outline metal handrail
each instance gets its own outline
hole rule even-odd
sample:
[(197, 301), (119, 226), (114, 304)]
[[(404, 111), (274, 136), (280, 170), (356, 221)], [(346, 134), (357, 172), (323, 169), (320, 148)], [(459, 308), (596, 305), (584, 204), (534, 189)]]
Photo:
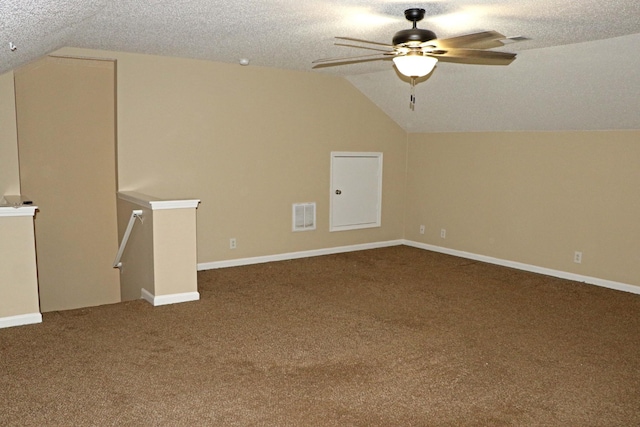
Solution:
[(121, 268), (122, 266), (121, 258), (126, 246), (135, 222), (136, 218), (140, 219), (141, 223), (143, 223), (142, 210), (133, 210), (122, 240), (117, 254), (113, 264), (113, 268)]

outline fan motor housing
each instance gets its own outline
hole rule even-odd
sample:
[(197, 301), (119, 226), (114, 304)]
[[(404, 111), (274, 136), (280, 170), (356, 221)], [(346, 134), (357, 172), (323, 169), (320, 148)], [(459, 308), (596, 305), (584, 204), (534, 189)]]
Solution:
[(394, 45), (403, 45), (411, 42), (416, 43), (420, 43), (435, 39), (437, 38), (436, 34), (429, 30), (417, 28), (417, 23), (423, 19), (425, 15), (425, 9), (417, 8), (406, 9), (404, 13), (407, 20), (413, 23), (413, 28), (399, 31), (395, 34), (392, 41)]
[(418, 42), (420, 43), (435, 39), (437, 38), (436, 34), (432, 31), (425, 29), (415, 28), (410, 29), (402, 30), (395, 33), (392, 41), (393, 45), (400, 45), (405, 44), (409, 42)]

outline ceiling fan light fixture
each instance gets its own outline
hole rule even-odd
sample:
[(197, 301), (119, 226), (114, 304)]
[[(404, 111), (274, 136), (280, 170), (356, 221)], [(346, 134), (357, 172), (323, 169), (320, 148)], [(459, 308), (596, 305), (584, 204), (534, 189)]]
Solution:
[(436, 58), (420, 54), (406, 54), (408, 55), (395, 56), (393, 59), (394, 64), (400, 73), (408, 77), (422, 77), (429, 74), (433, 69), (438, 61)]

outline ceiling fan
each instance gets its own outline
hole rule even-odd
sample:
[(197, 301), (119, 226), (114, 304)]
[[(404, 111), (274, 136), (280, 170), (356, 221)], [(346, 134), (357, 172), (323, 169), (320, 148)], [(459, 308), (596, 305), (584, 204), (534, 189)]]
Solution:
[(425, 9), (411, 8), (404, 11), (406, 19), (413, 23), (412, 28), (396, 32), (392, 40), (392, 44), (383, 43), (348, 37), (336, 37), (336, 39), (367, 44), (380, 47), (364, 46), (342, 43), (335, 43), (336, 45), (377, 51), (379, 53), (349, 57), (320, 59), (313, 61), (314, 68), (324, 67), (379, 60), (392, 59), (398, 71), (411, 79), (412, 91), (410, 101), (410, 109), (415, 109), (415, 101), (414, 88), (416, 79), (428, 75), (433, 69), (438, 61), (495, 65), (507, 65), (515, 59), (516, 54), (504, 52), (486, 50), (497, 47), (504, 46), (503, 40), (517, 41), (526, 39), (522, 37), (507, 37), (495, 31), (485, 31), (444, 39), (438, 39), (435, 33), (427, 29), (417, 28), (417, 23), (425, 17)]

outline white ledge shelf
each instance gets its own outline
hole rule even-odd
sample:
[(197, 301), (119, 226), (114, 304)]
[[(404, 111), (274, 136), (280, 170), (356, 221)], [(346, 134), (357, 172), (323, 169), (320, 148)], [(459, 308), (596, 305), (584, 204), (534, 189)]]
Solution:
[(0, 217), (9, 217), (30, 216), (34, 216), (37, 206), (30, 205), (32, 206), (22, 206), (18, 207), (6, 206), (0, 206)]
[(119, 199), (147, 208), (153, 210), (183, 209), (188, 208), (197, 208), (200, 201), (199, 199), (182, 199), (172, 200), (162, 199), (136, 192), (130, 191), (122, 191), (117, 193)]

